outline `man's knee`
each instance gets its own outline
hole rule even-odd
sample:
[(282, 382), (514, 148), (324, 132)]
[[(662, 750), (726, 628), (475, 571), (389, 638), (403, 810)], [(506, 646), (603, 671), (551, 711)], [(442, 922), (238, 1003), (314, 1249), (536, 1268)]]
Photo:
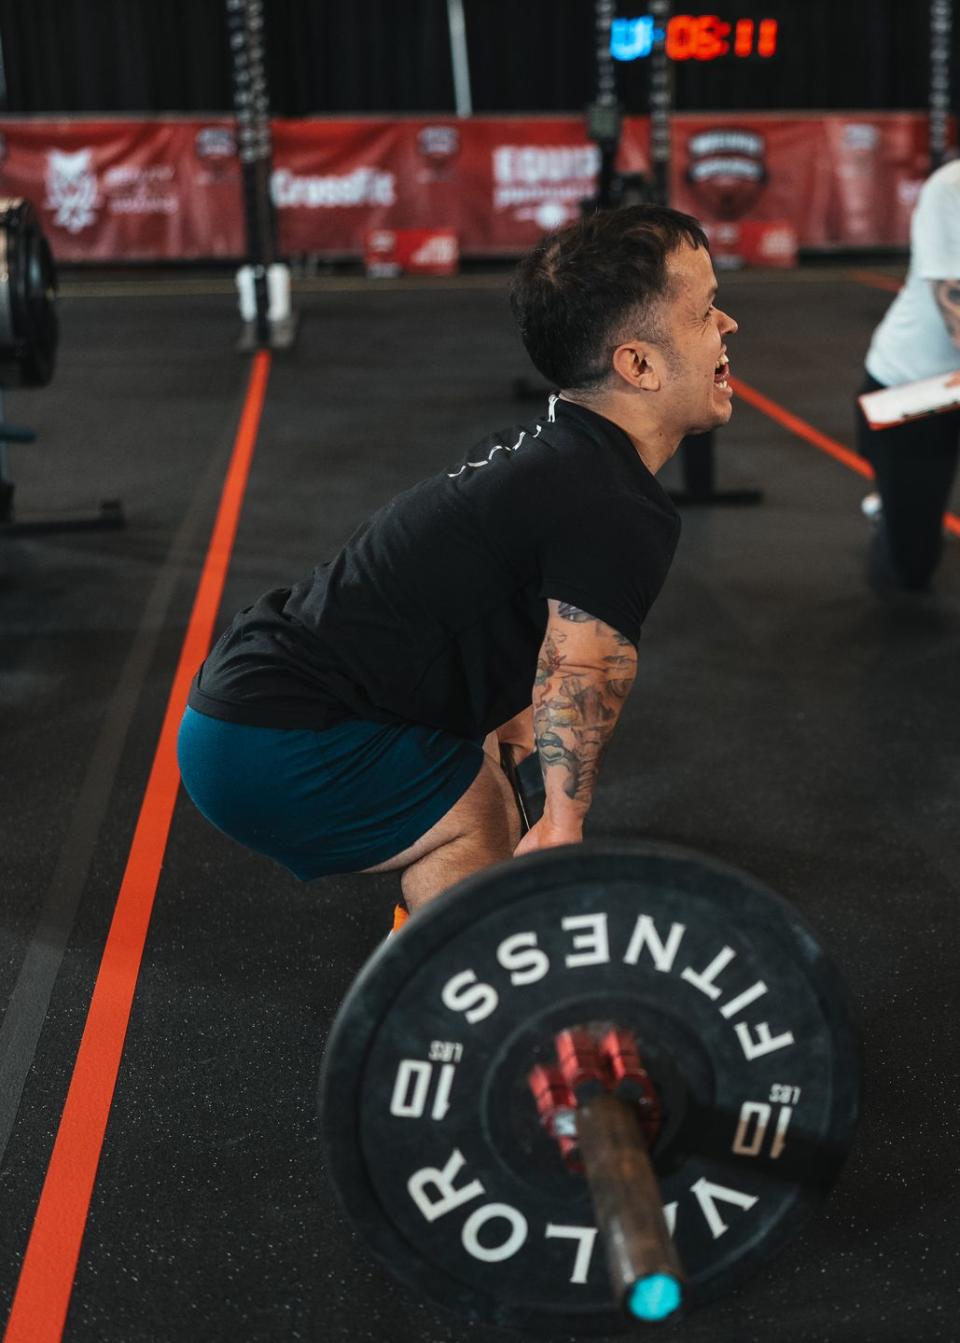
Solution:
[(520, 823), (511, 788), (498, 764), (486, 757), (472, 785), (435, 830), (424, 837), (419, 846), (408, 854), (401, 880), (405, 901), (412, 912), (467, 876), (511, 857), (520, 837)]
[(510, 785), (500, 766), (485, 754), (478, 774), (468, 788), (441, 819), (407, 849), (387, 860), (364, 870), (371, 873), (405, 869), (441, 852), (455, 848), (489, 852), (491, 861), (510, 855), (520, 838), (519, 817)]
[(437, 838), (444, 842), (510, 828), (516, 809), (510, 784), (498, 762), (493, 756), (485, 752), (479, 771), (471, 784), (435, 828)]

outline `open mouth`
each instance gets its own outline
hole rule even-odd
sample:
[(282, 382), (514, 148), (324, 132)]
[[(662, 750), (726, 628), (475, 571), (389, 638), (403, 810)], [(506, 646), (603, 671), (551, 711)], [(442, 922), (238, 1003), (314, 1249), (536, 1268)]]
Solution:
[(714, 373), (714, 383), (722, 388), (727, 389), (728, 385), (729, 359), (726, 353), (723, 353), (717, 363)]

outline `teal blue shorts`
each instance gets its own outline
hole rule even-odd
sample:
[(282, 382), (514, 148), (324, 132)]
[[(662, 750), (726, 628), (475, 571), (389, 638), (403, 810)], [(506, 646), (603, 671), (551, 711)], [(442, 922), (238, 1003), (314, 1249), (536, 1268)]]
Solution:
[(417, 725), (387, 725), (353, 719), (323, 731), (254, 727), (219, 720), (187, 708), (179, 730), (178, 757), (184, 788), (203, 815), (224, 833), (255, 851), (270, 856), (303, 880), (335, 873), (359, 871), (380, 864), (408, 848), (448, 812), (474, 781), (484, 761), (482, 743)]

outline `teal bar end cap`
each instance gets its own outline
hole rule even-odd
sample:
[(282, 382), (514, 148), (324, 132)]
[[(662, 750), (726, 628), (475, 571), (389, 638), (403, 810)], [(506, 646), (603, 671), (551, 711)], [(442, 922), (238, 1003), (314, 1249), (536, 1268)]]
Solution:
[(677, 1310), (681, 1301), (680, 1285), (676, 1279), (666, 1274), (654, 1274), (635, 1283), (628, 1293), (627, 1304), (629, 1313), (636, 1318), (644, 1321), (653, 1322), (663, 1320)]

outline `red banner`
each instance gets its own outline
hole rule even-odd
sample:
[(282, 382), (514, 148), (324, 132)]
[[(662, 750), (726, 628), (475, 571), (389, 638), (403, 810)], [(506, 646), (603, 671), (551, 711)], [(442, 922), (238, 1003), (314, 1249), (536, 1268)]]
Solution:
[[(360, 256), (371, 229), (447, 229), (457, 234), (461, 254), (469, 256), (515, 255), (547, 231), (579, 216), (580, 201), (594, 193), (599, 152), (586, 138), (582, 119), (571, 117), (481, 117), (469, 119), (317, 119), (275, 121), (273, 189), (281, 252)], [(37, 208), (56, 257), (68, 261), (240, 258), (244, 252), (243, 194), (230, 119), (48, 120), (0, 120), (0, 193), (27, 197)], [(925, 116), (904, 113), (857, 115), (677, 115), (673, 120), (672, 203), (717, 228), (753, 220), (793, 230), (801, 247), (907, 245), (910, 212), (927, 169)], [(648, 169), (647, 119), (627, 118), (618, 164), (625, 173)]]
[(928, 168), (926, 153), (926, 117), (892, 113), (866, 116), (829, 116), (811, 118), (800, 115), (678, 118), (674, 129), (672, 203), (711, 224), (745, 219), (789, 221), (803, 247), (906, 245), (909, 240), (909, 217)]
[(27, 197), (37, 210), (56, 258), (72, 261), (237, 257), (244, 251), (241, 180), (231, 122), (145, 121), (30, 120), (1, 122), (0, 190), (6, 195)]

